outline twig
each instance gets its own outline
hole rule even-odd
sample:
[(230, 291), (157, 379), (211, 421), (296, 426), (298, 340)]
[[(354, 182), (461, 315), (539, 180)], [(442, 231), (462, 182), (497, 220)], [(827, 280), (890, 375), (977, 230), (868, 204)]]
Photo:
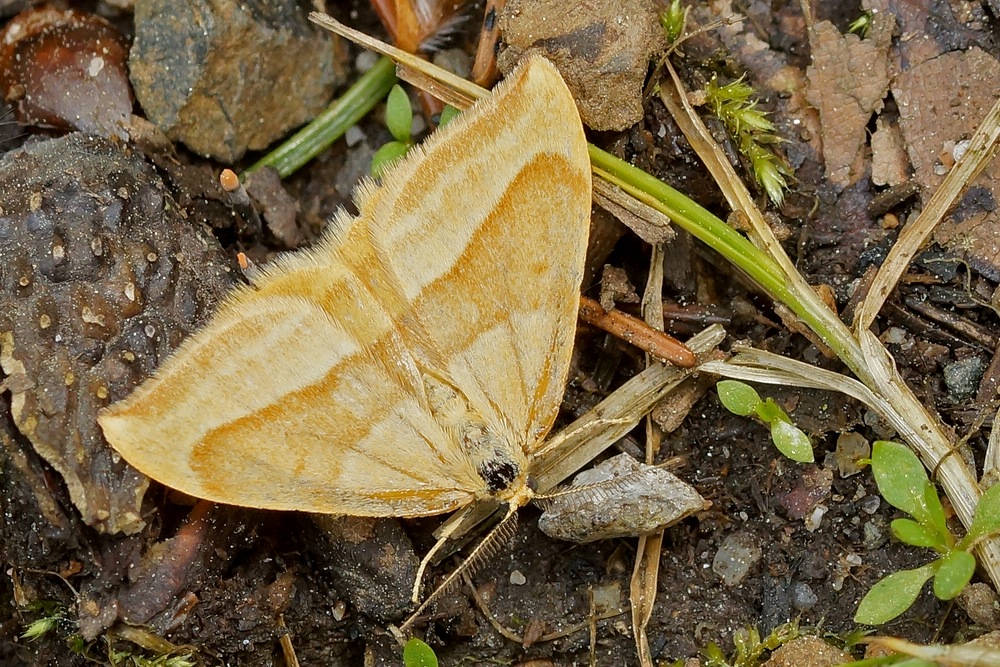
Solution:
[(654, 329), (644, 322), (619, 310), (606, 311), (598, 302), (587, 297), (581, 297), (579, 316), (581, 320), (598, 327), (624, 340), (659, 359), (668, 361), (681, 368), (693, 368), (697, 363), (697, 358), (687, 346), (662, 331)]

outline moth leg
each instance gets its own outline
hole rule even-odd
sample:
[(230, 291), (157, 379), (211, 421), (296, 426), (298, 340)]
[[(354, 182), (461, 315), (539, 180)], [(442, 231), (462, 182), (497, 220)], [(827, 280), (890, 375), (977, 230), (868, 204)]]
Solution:
[(412, 591), (411, 601), (415, 604), (419, 603), (422, 581), (426, 569), (434, 557), (448, 541), (455, 532), (461, 522), (456, 522), (443, 531), (435, 544), (422, 559), (417, 571)]
[[(442, 584), (436, 588), (399, 628), (400, 633), (405, 633), (430, 605), (446, 592), (458, 581), (462, 574), (477, 566), (484, 560), (496, 552), (497, 548), (512, 537), (517, 528), (517, 513), (520, 505), (516, 503), (511, 503), (504, 518), (493, 528), (473, 550), (462, 564), (449, 574)], [(442, 535), (438, 542), (428, 555), (429, 556), (439, 549), (448, 536)], [(428, 560), (426, 556), (417, 575), (417, 583), (421, 580), (424, 567)]]

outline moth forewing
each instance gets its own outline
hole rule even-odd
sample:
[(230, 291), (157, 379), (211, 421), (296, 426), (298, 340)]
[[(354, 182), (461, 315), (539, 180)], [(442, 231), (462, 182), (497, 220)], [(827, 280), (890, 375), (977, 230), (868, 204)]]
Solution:
[(525, 62), (498, 90), (453, 121), (385, 176), (381, 186), (362, 186), (356, 219), (340, 213), (317, 248), (287, 255), (227, 299), (207, 326), (186, 341), (134, 394), (102, 411), (98, 419), (110, 444), (134, 467), (166, 485), (214, 501), (252, 507), (369, 516), (423, 516), (449, 511), (479, 498), (497, 498), (515, 504), (524, 503), (530, 455), (555, 420), (568, 371), (589, 223), (591, 184), (587, 145), (573, 100), (553, 65), (536, 57)]

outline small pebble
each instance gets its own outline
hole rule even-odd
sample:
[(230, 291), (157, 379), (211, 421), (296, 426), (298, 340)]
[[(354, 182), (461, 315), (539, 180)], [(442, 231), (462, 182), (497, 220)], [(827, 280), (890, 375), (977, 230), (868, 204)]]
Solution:
[(720, 576), (727, 586), (735, 586), (744, 580), (751, 568), (761, 557), (762, 553), (756, 539), (752, 534), (745, 532), (737, 532), (725, 538), (713, 560), (712, 567), (713, 571)]
[(518, 570), (514, 570), (510, 575), (509, 579), (511, 584), (519, 586), (525, 584), (527, 580), (524, 574)]
[(882, 337), (885, 343), (894, 344), (901, 344), (905, 342), (908, 334), (902, 329), (898, 327), (890, 327)]
[(435, 52), (432, 58), (432, 62), (436, 65), (446, 70), (463, 78), (468, 78), (471, 72), (472, 65), (471, 58), (466, 54), (464, 50), (455, 48), (456, 49), (445, 49)]
[(873, 521), (869, 521), (864, 524), (863, 529), (863, 544), (866, 549), (870, 550), (874, 550), (882, 546), (885, 541), (885, 535), (879, 526)]
[(956, 162), (960, 160), (968, 150), (971, 141), (967, 139), (957, 142), (952, 150), (952, 157)]
[(863, 417), (864, 424), (873, 430), (877, 438), (882, 439), (891, 439), (896, 436), (896, 430), (876, 412), (872, 410), (867, 410)]
[(809, 585), (803, 582), (796, 582), (792, 588), (792, 604), (795, 609), (802, 611), (806, 611), (815, 606), (818, 601), (818, 597)]
[(825, 505), (819, 504), (812, 511), (803, 521), (805, 528), (810, 532), (815, 532), (821, 525), (823, 516), (827, 513), (828, 509)]
[(363, 130), (356, 125), (352, 125), (345, 133), (345, 142), (348, 147), (353, 147), (365, 140), (366, 136)]
[(364, 50), (359, 53), (355, 60), (355, 67), (359, 73), (364, 73), (371, 69), (375, 65), (379, 58), (379, 55), (375, 52)]
[(945, 382), (951, 399), (956, 402), (961, 402), (969, 400), (975, 395), (986, 368), (986, 363), (979, 357), (969, 357), (969, 358), (954, 362), (945, 367), (943, 373)]
[(875, 495), (868, 495), (860, 503), (861, 510), (867, 514), (872, 515), (878, 510), (881, 504), (881, 500), (879, 496)]

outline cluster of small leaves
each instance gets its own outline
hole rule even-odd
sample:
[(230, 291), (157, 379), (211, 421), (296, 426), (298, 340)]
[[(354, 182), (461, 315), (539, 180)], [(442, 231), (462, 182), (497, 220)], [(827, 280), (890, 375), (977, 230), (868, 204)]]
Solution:
[(117, 651), (109, 648), (108, 655), (108, 662), (114, 667), (195, 667), (199, 663), (189, 654), (165, 654), (152, 657), (144, 657), (127, 650)]
[(734, 655), (729, 659), (715, 643), (710, 643), (708, 647), (704, 652), (705, 662), (705, 667), (757, 667), (765, 653), (773, 651), (784, 644), (797, 638), (801, 635), (797, 623), (793, 621), (775, 627), (767, 637), (761, 639), (759, 631), (756, 627), (737, 630), (733, 637), (734, 647)]
[(420, 639), (412, 638), (407, 641), (403, 651), (403, 661), (404, 667), (438, 667), (439, 664), (436, 655), (431, 647)]
[(394, 163), (406, 154), (413, 145), (411, 133), (413, 114), (409, 99), (402, 87), (397, 84), (391, 89), (387, 99), (385, 117), (386, 125), (394, 139), (379, 148), (372, 157), (371, 172), (372, 176), (378, 178)]
[(659, 19), (668, 45), (673, 45), (683, 35), (687, 14), (689, 8), (682, 6), (680, 0), (672, 0), (671, 4), (660, 13)]
[(66, 617), (67, 611), (65, 605), (57, 601), (37, 601), (28, 606), (28, 611), (41, 614), (40, 618), (30, 623), (21, 635), (21, 639), (32, 641), (39, 639), (61, 625), (72, 623)]
[[(378, 149), (373, 156), (371, 167), (371, 175), (377, 178), (381, 177), (392, 165), (406, 154), (414, 144), (411, 134), (413, 114), (409, 99), (401, 86), (395, 85), (390, 91), (386, 103), (386, 112), (385, 117), (386, 125), (394, 139)], [(441, 113), (438, 126), (443, 127), (460, 112), (453, 107), (447, 105)]]
[(38, 640), (53, 630), (60, 629), (65, 637), (69, 650), (73, 653), (84, 657), (90, 661), (109, 664), (113, 667), (195, 667), (198, 662), (189, 654), (164, 654), (148, 657), (136, 654), (129, 650), (115, 650), (105, 636), (107, 647), (106, 661), (103, 656), (99, 659), (89, 655), (96, 642), (87, 642), (76, 632), (77, 628), (76, 623), (69, 618), (65, 605), (55, 601), (38, 601), (29, 607), (30, 611), (41, 613), (41, 617), (28, 625), (20, 637), (29, 641)]
[(792, 422), (787, 413), (770, 398), (762, 399), (752, 387), (743, 382), (732, 380), (724, 380), (717, 383), (717, 391), (721, 402), (727, 410), (740, 416), (755, 416), (770, 426), (772, 440), (779, 451), (788, 458), (801, 463), (810, 463), (814, 461), (812, 444), (808, 436)]
[(873, 586), (862, 600), (854, 618), (855, 622), (872, 625), (885, 623), (897, 617), (912, 605), (926, 582), (933, 577), (933, 592), (940, 600), (950, 600), (956, 597), (970, 581), (977, 566), (972, 550), (980, 540), (1000, 533), (1000, 485), (993, 486), (981, 498), (976, 508), (970, 531), (958, 541), (947, 527), (944, 510), (935, 486), (930, 480), (918, 457), (904, 444), (877, 440), (873, 445), (871, 466), (880, 493), (888, 503), (912, 517), (895, 519), (890, 526), (895, 537), (906, 544), (933, 549), (940, 556), (922, 567), (890, 574)]
[(706, 103), (713, 114), (722, 121), (741, 153), (749, 162), (756, 181), (775, 205), (780, 206), (788, 188), (787, 179), (793, 177), (793, 172), (780, 157), (767, 147), (784, 141), (776, 135), (776, 128), (767, 117), (767, 113), (757, 108), (758, 101), (753, 89), (741, 79), (720, 87), (714, 79), (706, 86), (705, 95)]
[(848, 28), (848, 33), (853, 33), (858, 35), (863, 39), (867, 36), (871, 27), (872, 19), (872, 12), (864, 12), (861, 16), (851, 23)]

